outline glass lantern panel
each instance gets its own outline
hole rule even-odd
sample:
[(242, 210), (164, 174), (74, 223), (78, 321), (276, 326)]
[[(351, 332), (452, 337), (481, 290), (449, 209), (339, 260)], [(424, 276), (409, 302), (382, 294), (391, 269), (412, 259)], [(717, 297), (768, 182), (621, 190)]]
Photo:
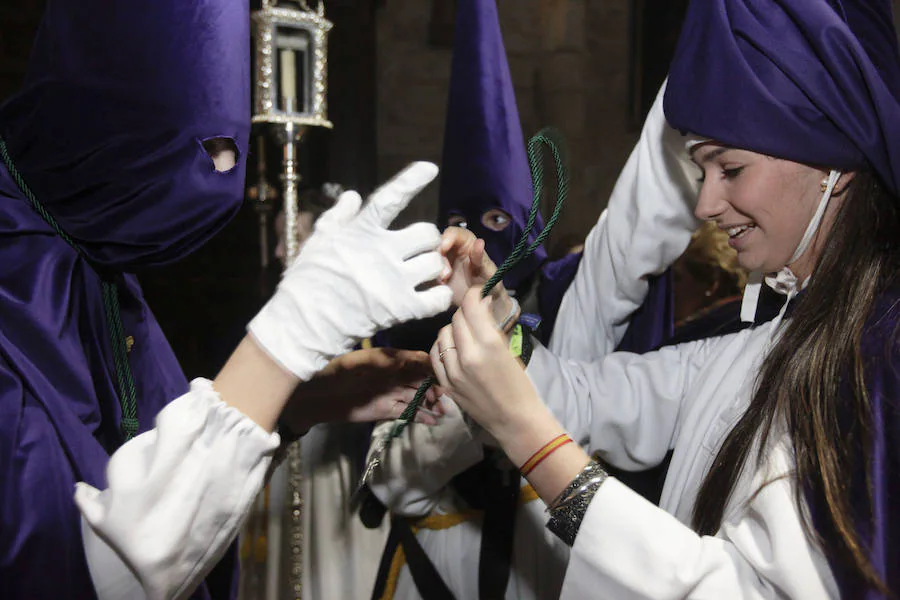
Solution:
[(317, 5), (317, 3), (313, 2), (311, 3), (307, 0), (278, 0), (275, 4), (283, 8), (291, 8), (297, 10), (301, 10), (305, 11), (310, 12), (311, 10), (310, 4)]
[(311, 111), (313, 82), (312, 77), (312, 36), (308, 30), (296, 26), (278, 25), (275, 32), (276, 59), (278, 76), (277, 85), (277, 105), (279, 110), (286, 113), (305, 114)]

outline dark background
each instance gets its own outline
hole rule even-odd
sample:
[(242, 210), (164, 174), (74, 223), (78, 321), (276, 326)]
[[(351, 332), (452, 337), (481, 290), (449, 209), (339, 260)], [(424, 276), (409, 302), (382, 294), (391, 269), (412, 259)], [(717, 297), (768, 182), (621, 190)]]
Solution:
[(632, 0), (631, 23), (631, 98), (630, 117), (632, 125), (636, 130), (640, 129), (660, 87), (668, 72), (669, 64), (674, 53), (689, 0)]

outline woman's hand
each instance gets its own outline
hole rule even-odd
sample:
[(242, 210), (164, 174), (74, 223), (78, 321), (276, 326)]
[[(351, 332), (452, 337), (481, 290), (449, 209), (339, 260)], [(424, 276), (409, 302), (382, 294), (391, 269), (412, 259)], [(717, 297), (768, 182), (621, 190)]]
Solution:
[[(521, 362), (510, 355), (505, 338), (496, 328), (489, 310), (490, 299), (480, 299), (480, 289), (476, 287), (466, 293), (459, 311), (454, 315), (452, 324), (442, 329), (431, 351), (431, 362), (441, 387), (467, 413), (497, 440), (510, 460), (520, 467), (548, 442), (566, 431), (543, 403), (522, 368)], [(561, 447), (528, 474), (529, 481), (545, 502), (550, 503), (569, 483), (588, 462), (588, 455), (576, 444), (568, 444)]]
[[(371, 348), (352, 352), (334, 359), (318, 374), (310, 380), (300, 384), (282, 415), (282, 421), (295, 433), (301, 433), (317, 423), (330, 422), (363, 422), (398, 418), (412, 400), (421, 382), (432, 373), (429, 357), (425, 352), (382, 348)], [(435, 425), (443, 410), (434, 391), (430, 389), (416, 417), (416, 422)]]
[[(443, 233), (439, 250), (451, 265), (452, 273), (444, 282), (453, 291), (453, 304), (460, 306), (467, 291), (473, 287), (481, 287), (497, 272), (497, 267), (486, 253), (484, 241), (478, 238), (469, 230), (458, 227), (448, 227)], [(492, 312), (496, 323), (502, 322), (511, 311), (511, 300), (501, 281), (492, 289), (491, 296), (493, 303)]]
[(460, 308), (453, 317), (452, 324), (442, 329), (431, 351), (431, 362), (442, 390), (450, 396), (476, 421), (503, 445), (518, 428), (531, 427), (533, 418), (548, 414), (518, 360), (510, 355), (507, 340), (498, 329), (490, 311), (491, 299), (481, 300), (479, 287), (474, 287), (467, 292)]
[[(470, 230), (459, 227), (448, 227), (443, 232), (439, 250), (446, 258), (452, 268), (451, 276), (444, 282), (453, 290), (453, 302), (456, 306), (460, 305), (466, 292), (472, 287), (484, 285), (497, 270), (496, 266), (486, 254), (484, 241), (476, 237)], [(499, 283), (498, 288), (503, 286)]]

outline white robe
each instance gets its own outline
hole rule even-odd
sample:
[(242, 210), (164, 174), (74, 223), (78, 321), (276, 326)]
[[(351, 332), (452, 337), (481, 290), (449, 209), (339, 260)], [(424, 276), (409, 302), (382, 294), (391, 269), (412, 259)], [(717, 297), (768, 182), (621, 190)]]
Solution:
[[(607, 355), (625, 334), (631, 314), (641, 305), (647, 293), (649, 276), (659, 274), (685, 250), (698, 223), (692, 213), (696, 195), (695, 173), (689, 165), (681, 136), (665, 124), (662, 108), (663, 87), (650, 111), (639, 141), (622, 172), (606, 209), (586, 240), (585, 255), (573, 282), (562, 301), (551, 345), (559, 355), (595, 358)], [(369, 488), (394, 512), (407, 517), (459, 512), (460, 501), (447, 485), (452, 477), (482, 459), (482, 440), (475, 439), (453, 403), (450, 412), (436, 428), (412, 425), (391, 446), (381, 468), (373, 475)], [(536, 500), (521, 507), (516, 518), (513, 559), (506, 599), (556, 598), (559, 593), (569, 549), (544, 527), (547, 519), (543, 502)], [(417, 539), (456, 598), (477, 598), (481, 532), (476, 523), (467, 523), (448, 529), (419, 531)], [(420, 597), (407, 567), (403, 567), (394, 598), (405, 600)], [(380, 438), (393, 424), (385, 423), (376, 428), (374, 439)]]
[(662, 104), (665, 82), (647, 116), (639, 140), (617, 181), (607, 207), (586, 239), (583, 261), (561, 304), (550, 343), (551, 351), (560, 357), (592, 360), (605, 356), (615, 348), (624, 335), (633, 312), (641, 306), (648, 292), (648, 276), (661, 274), (683, 253), (701, 223), (693, 214), (699, 188), (700, 170), (690, 161), (684, 148), (685, 138), (666, 124)]
[[(802, 600), (840, 596), (824, 555), (805, 537), (793, 495), (795, 480), (791, 477), (778, 478), (794, 469), (787, 436), (778, 433), (767, 452), (768, 462), (761, 468), (748, 468), (735, 487), (722, 527), (715, 537), (699, 537), (688, 526), (698, 489), (722, 440), (749, 404), (758, 368), (779, 324), (772, 322), (737, 333), (685, 344), (642, 355), (615, 353), (592, 364), (561, 360), (543, 348), (537, 348), (527, 371), (548, 405), (574, 436), (616, 467), (632, 469), (658, 465), (671, 447), (674, 451), (658, 509), (612, 478), (602, 485), (592, 502), (573, 545), (562, 598), (795, 598)], [(762, 482), (771, 482), (755, 496)]]
[[(466, 508), (448, 485), (450, 478), (483, 459), (482, 440), (469, 428), (455, 404), (448, 400), (446, 404), (449, 413), (436, 428), (412, 423), (404, 435), (396, 440), (385, 458), (387, 462), (370, 481), (371, 490), (396, 514), (414, 518), (430, 515), (457, 514)], [(505, 597), (509, 599), (558, 598), (569, 549), (545, 528), (544, 504), (538, 499), (520, 507), (516, 518), (511, 573)], [(478, 578), (481, 536), (480, 524), (476, 521), (469, 521), (446, 529), (437, 530), (421, 529), (416, 536), (418, 541), (453, 594), (457, 598), (478, 598)], [(404, 565), (393, 598), (400, 600), (421, 598), (408, 570)], [(386, 422), (377, 427), (374, 435), (383, 435), (394, 423)]]
[(352, 504), (352, 498), (356, 491), (362, 474), (359, 465), (365, 451), (365, 437), (359, 436), (360, 424), (327, 424), (314, 427), (302, 438), (303, 487), (302, 491), (304, 548), (303, 553), (303, 600), (329, 600), (335, 598), (346, 600), (370, 600), (381, 556), (389, 530), (389, 523), (386, 519), (379, 528), (371, 529), (364, 526)]

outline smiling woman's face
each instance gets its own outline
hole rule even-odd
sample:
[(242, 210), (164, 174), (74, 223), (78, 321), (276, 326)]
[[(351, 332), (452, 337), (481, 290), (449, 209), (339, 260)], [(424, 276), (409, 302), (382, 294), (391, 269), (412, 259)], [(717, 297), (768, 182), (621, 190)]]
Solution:
[[(737, 251), (739, 264), (749, 271), (777, 272), (787, 265), (799, 244), (823, 194), (822, 182), (828, 173), (813, 167), (748, 151), (727, 147), (709, 141), (692, 150), (692, 158), (703, 172), (702, 185), (695, 213), (698, 218), (714, 222), (729, 234), (729, 245)], [(814, 243), (789, 267), (801, 280), (811, 273), (823, 241), (827, 236), (838, 202), (833, 198), (817, 235), (818, 243)]]

